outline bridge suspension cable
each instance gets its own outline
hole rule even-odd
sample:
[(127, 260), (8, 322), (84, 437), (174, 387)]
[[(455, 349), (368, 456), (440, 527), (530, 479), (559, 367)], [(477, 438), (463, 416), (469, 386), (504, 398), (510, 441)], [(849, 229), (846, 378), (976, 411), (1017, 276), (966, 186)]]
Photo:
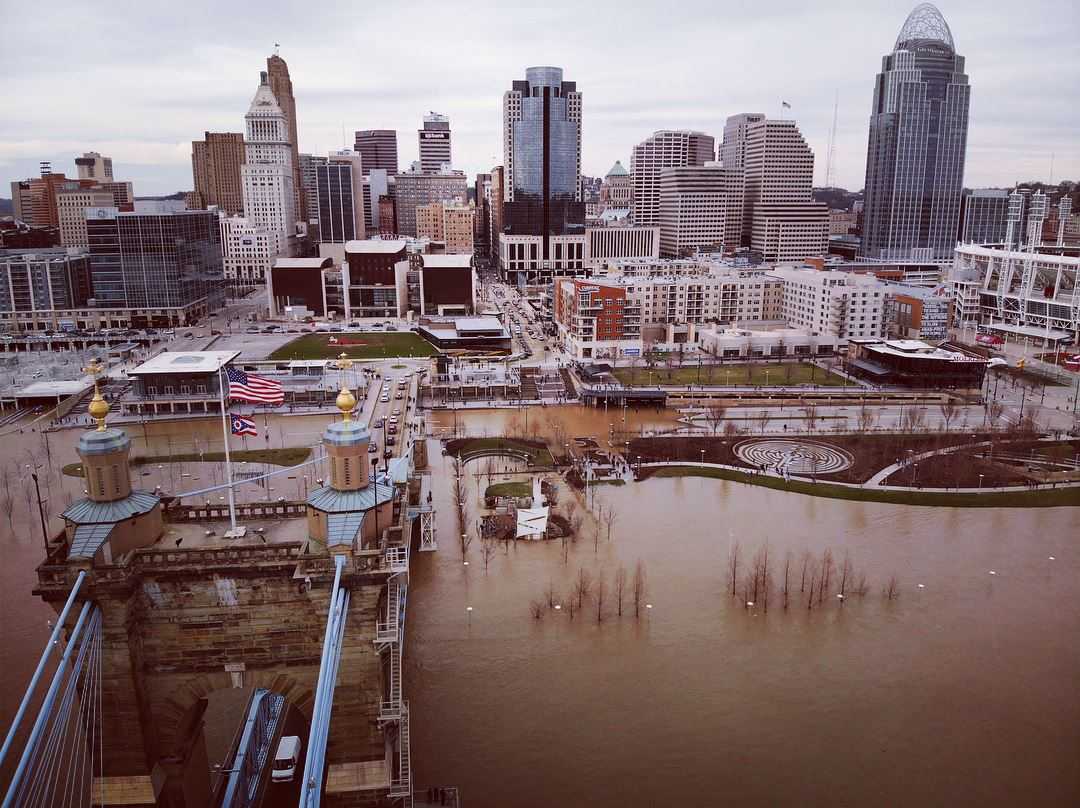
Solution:
[(100, 726), (102, 714), (101, 678), (102, 613), (94, 603), (84, 602), (48, 690), (43, 700), (3, 802), (3, 808), (20, 807), (86, 805), (92, 802), (94, 768), (101, 770), (102, 736)]
[(331, 594), (318, 681), (304, 768), (304, 781), (298, 808), (316, 808), (320, 806), (326, 747), (346, 619), (350, 596), (349, 591), (341, 587), (341, 576), (345, 561), (344, 556), (335, 556), (335, 576)]

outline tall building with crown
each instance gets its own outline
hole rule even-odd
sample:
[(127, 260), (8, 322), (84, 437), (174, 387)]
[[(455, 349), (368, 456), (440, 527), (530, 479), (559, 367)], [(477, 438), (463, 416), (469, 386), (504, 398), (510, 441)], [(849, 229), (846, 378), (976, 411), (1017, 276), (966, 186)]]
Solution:
[(603, 180), (600, 192), (600, 201), (606, 208), (629, 209), (632, 203), (633, 189), (630, 174), (620, 161), (616, 161)]
[[(388, 475), (377, 473), (378, 459), (369, 460), (370, 432), (364, 424), (352, 419), (358, 401), (346, 385), (342, 387), (335, 403), (342, 415), (342, 420), (331, 423), (322, 435), (329, 462), (329, 482), (310, 491), (307, 500), (307, 518), (310, 538), (325, 545), (332, 554), (349, 553), (378, 545), (380, 530), (390, 527), (393, 515), (394, 484)], [(351, 362), (342, 359), (341, 366), (347, 372)]]
[(130, 474), (129, 456), (131, 440), (123, 430), (107, 427), (106, 422), (110, 407), (102, 397), (96, 381), (96, 374), (103, 369), (97, 364), (87, 369), (95, 375), (95, 392), (88, 409), (98, 426), (80, 437), (77, 447), (86, 483), (86, 496), (75, 502), (62, 513), (69, 561), (89, 564), (109, 564), (130, 550), (151, 545), (163, 534), (163, 520), (161, 498), (155, 493), (133, 489)]
[(245, 118), (245, 162), (241, 169), (244, 215), (253, 225), (264, 229), (272, 236), (274, 255), (288, 255), (291, 251), (290, 240), (295, 234), (297, 215), (296, 175), (287, 117), (270, 86), (267, 73), (262, 71), (259, 86)]
[(275, 53), (267, 59), (267, 77), (270, 88), (286, 119), (287, 129), (287, 139), (290, 146), (294, 197), (294, 209), (298, 215), (307, 210), (307, 202), (300, 172), (298, 141), (298, 124), (294, 92), (288, 67), (284, 59)]
[(869, 130), (865, 186), (864, 225), (859, 254), (868, 258), (892, 260), (951, 260), (956, 243), (962, 193), (970, 92), (964, 57), (957, 54), (951, 31), (937, 7), (923, 2), (910, 13), (898, 35), (892, 52), (882, 59), (882, 69), (875, 82)]

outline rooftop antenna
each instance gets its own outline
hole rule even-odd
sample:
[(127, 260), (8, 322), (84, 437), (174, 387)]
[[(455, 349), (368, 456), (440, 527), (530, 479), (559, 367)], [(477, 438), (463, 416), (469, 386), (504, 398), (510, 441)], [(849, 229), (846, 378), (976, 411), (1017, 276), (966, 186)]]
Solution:
[(274, 43), (274, 54), (275, 56), (279, 55), (280, 43)]
[(825, 177), (825, 187), (833, 187), (834, 153), (838, 114), (838, 88), (836, 92), (834, 106), (834, 114), (828, 142)]

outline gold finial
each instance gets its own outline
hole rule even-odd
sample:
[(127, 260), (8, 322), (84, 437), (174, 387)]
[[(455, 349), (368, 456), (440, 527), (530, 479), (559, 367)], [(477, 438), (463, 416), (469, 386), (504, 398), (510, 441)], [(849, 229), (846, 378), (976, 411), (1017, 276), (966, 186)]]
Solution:
[(95, 358), (82, 370), (93, 378), (94, 386), (94, 395), (88, 407), (89, 414), (97, 423), (97, 431), (106, 431), (106, 420), (110, 407), (101, 394), (99, 386), (99, 376), (104, 372), (104, 368), (99, 359)]
[(342, 412), (343, 420), (347, 422), (351, 420), (351, 415), (357, 404), (357, 400), (348, 387), (346, 375), (347, 370), (352, 367), (353, 362), (344, 351), (338, 358), (337, 366), (342, 372), (342, 386), (335, 403), (338, 409)]

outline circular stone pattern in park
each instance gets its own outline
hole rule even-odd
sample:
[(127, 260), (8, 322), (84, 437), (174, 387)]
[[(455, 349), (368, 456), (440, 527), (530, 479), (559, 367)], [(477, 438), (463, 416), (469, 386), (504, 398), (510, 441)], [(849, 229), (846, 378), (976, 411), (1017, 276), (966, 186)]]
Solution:
[(799, 475), (836, 473), (847, 469), (853, 464), (853, 458), (849, 452), (831, 444), (799, 439), (762, 438), (742, 441), (733, 447), (735, 455), (750, 466), (758, 469), (764, 468), (779, 472)]

